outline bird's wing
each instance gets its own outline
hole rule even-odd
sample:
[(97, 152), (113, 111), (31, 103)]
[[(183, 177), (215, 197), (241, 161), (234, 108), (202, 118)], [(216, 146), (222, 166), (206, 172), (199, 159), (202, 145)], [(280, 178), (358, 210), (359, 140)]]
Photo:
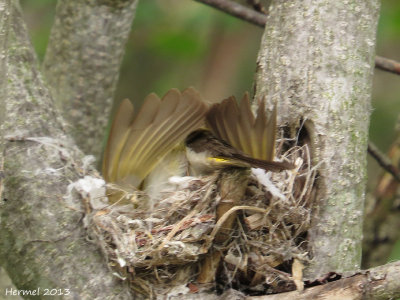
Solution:
[(103, 175), (108, 182), (123, 182), (137, 187), (163, 157), (188, 135), (192, 131), (198, 128), (203, 124), (207, 106), (201, 98), (200, 94), (194, 88), (189, 88), (181, 92), (176, 89), (170, 89), (161, 100), (155, 93), (147, 96), (141, 108), (137, 114), (133, 116), (133, 108), (129, 101), (122, 103), (115, 117), (110, 133), (103, 161)]
[(272, 161), (274, 157), (276, 133), (276, 107), (268, 118), (267, 117), (264, 100), (260, 101), (257, 112), (257, 118), (253, 115), (248, 94), (246, 92), (239, 105), (234, 97), (230, 97), (224, 100), (220, 103), (215, 104), (211, 106), (206, 116), (206, 121), (207, 125), (216, 136), (224, 140), (237, 149), (238, 149), (254, 158), (268, 161)]
[(265, 103), (264, 97), (259, 103), (257, 111), (257, 115), (254, 126), (255, 130), (257, 136), (264, 136), (264, 139), (258, 139), (259, 143), (258, 146), (259, 151), (259, 155), (255, 156), (256, 158), (260, 158), (264, 160), (273, 160), (275, 153), (275, 145), (277, 130), (277, 111), (276, 104), (268, 118), (266, 114)]
[(116, 178), (116, 169), (115, 167), (118, 163), (122, 149), (128, 136), (129, 128), (134, 115), (134, 109), (132, 104), (128, 99), (124, 99), (121, 103), (116, 113), (112, 124), (103, 156), (102, 169), (103, 176), (107, 182), (115, 182)]

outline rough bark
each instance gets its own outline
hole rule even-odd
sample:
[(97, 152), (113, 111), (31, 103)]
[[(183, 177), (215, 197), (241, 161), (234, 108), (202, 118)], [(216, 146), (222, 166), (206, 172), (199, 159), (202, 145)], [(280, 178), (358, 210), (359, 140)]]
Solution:
[[(233, 16), (249, 22), (261, 27), (264, 27), (268, 19), (265, 12), (261, 13), (255, 10), (250, 10), (246, 7), (238, 3), (234, 2), (230, 0), (195, 0), (193, 1), (201, 2), (213, 7)], [(376, 56), (375, 61), (375, 67), (382, 70), (396, 74), (400, 74), (400, 63), (394, 60), (389, 59), (384, 57)], [(267, 0), (263, 6), (265, 8), (270, 6), (271, 0)], [(258, 0), (255, 0), (254, 3), (257, 3)]]
[(400, 271), (400, 262), (388, 264), (356, 273), (348, 277), (321, 285), (307, 288), (303, 291), (294, 291), (272, 295), (256, 296), (247, 296), (235, 290), (228, 290), (220, 296), (203, 293), (185, 295), (185, 299), (192, 300), (199, 300), (197, 299), (208, 300), (240, 299), (247, 300), (285, 300), (289, 299), (304, 300), (362, 300), (373, 300), (395, 299), (400, 297), (400, 282), (398, 279)]
[[(7, 95), (7, 62), (8, 40), (8, 34), (10, 26), (9, 21), (9, 14), (4, 13), (6, 6), (9, 6), (9, 0), (0, 1), (0, 99), (6, 99)], [(0, 101), (0, 127), (3, 123), (5, 118), (5, 103)], [(1, 145), (0, 148), (0, 156), (2, 152)], [(1, 135), (0, 137), (0, 145), (1, 143)]]
[[(128, 287), (122, 284), (109, 270), (103, 257), (96, 246), (87, 241), (87, 235), (83, 225), (84, 209), (83, 200), (73, 193), (67, 202), (64, 197), (67, 193), (67, 185), (85, 175), (96, 176), (86, 164), (81, 153), (66, 136), (59, 116), (48, 91), (44, 86), (33, 49), (30, 44), (17, 0), (11, 0), (11, 6), (4, 1), (0, 1), (0, 7), (11, 16), (11, 26), (9, 34), (8, 77), (8, 97), (1, 96), (0, 102), (5, 108), (6, 117), (0, 131), (0, 136), (4, 136), (5, 175), (4, 179), (5, 187), (0, 208), (1, 235), (0, 244), (0, 260), (18, 289), (31, 290), (40, 289), (69, 289), (71, 294), (52, 298), (75, 299), (132, 299)], [(7, 29), (2, 27), (0, 31)]]
[(371, 81), (373, 70), (376, 29), (379, 9), (379, 0), (345, 0), (335, 1), (319, 0), (315, 1), (278, 0), (272, 1), (258, 58), (258, 70), (256, 76), (256, 97), (266, 96), (270, 105), (277, 101), (279, 116), (279, 124), (290, 129), (294, 137), (302, 122), (311, 141), (313, 164), (318, 166), (318, 199), (309, 236), (310, 251), (313, 259), (306, 271), (306, 277), (313, 279), (330, 271), (340, 272), (359, 268), (361, 256), (362, 220), (366, 178), (366, 159), (370, 108)]
[(313, 299), (314, 300), (335, 300), (339, 299), (344, 300), (367, 300), (372, 299), (376, 300), (395, 299), (400, 297), (400, 282), (398, 279), (398, 275), (400, 271), (400, 262), (396, 262), (394, 263), (385, 265), (364, 271), (359, 274), (353, 276), (318, 286), (309, 288), (301, 292), (296, 291), (272, 295), (256, 297), (248, 297), (247, 300), (284, 300), (288, 299), (305, 300)]
[(128, 37), (138, 0), (79, 0), (77, 1), (58, 1), (55, 19), (43, 65), (44, 75), (54, 98), (69, 126), (69, 131), (75, 139), (78, 146), (87, 154), (93, 154), (98, 159), (102, 149), (102, 143), (118, 78), (126, 41)]

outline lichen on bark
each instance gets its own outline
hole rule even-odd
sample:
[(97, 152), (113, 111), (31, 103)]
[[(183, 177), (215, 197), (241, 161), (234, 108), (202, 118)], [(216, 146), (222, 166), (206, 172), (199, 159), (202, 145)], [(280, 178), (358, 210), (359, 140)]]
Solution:
[(130, 30), (138, 0), (81, 0), (77, 1), (58, 1), (55, 19), (43, 65), (44, 74), (49, 87), (56, 102), (68, 124), (67, 128), (74, 138), (78, 146), (87, 154), (93, 154), (96, 158), (100, 157), (106, 126), (108, 121), (125, 47)]
[(103, 257), (96, 246), (88, 242), (87, 234), (83, 225), (84, 208), (82, 200), (77, 196), (71, 196), (67, 204), (64, 198), (69, 184), (84, 175), (97, 176), (93, 168), (85, 164), (82, 153), (65, 134), (62, 121), (38, 70), (38, 62), (29, 41), (17, 0), (10, 1), (0, 1), (0, 6), (10, 17), (10, 27), (1, 22), (0, 32), (8, 29), (7, 96), (0, 94), (0, 103), (5, 109), (5, 118), (0, 129), (0, 136), (4, 137), (1, 147), (4, 151), (4, 192), (1, 199), (0, 212), (1, 235), (0, 244), (0, 262), (7, 271), (17, 288), (25, 290), (46, 289), (59, 289), (64, 294), (53, 298), (74, 299), (133, 299), (129, 288), (112, 275)]
[(277, 0), (272, 1), (258, 58), (258, 70), (256, 76), (256, 97), (266, 96), (270, 106), (277, 102), (279, 115), (279, 124), (290, 129), (294, 137), (299, 127), (304, 126), (311, 143), (313, 164), (318, 167), (318, 200), (311, 229), (308, 235), (310, 250), (313, 259), (306, 270), (306, 277), (313, 279), (325, 273), (332, 271), (340, 272), (359, 268), (361, 256), (362, 220), (366, 178), (366, 153), (369, 127), (371, 81), (374, 63), (375, 40), (379, 9), (379, 0), (351, 0), (331, 1), (323, 0), (313, 1)]

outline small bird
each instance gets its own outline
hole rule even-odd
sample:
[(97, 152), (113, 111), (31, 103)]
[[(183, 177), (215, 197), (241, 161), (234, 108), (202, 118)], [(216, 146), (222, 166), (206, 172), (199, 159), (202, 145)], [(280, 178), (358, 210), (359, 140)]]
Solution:
[(270, 171), (278, 172), (287, 169), (294, 169), (294, 164), (286, 162), (275, 162), (274, 160), (277, 123), (277, 113), (276, 106), (268, 117), (266, 113), (264, 98), (259, 102), (256, 117), (252, 112), (248, 93), (245, 93), (239, 104), (234, 97), (230, 97), (222, 101), (211, 106), (206, 114), (206, 125), (208, 130), (201, 129), (193, 131), (186, 139), (187, 150), (186, 151), (191, 170), (196, 175), (204, 175), (226, 167), (260, 168)]
[(254, 158), (235, 148), (223, 140), (214, 136), (210, 130), (204, 129), (200, 129), (189, 134), (185, 141), (186, 147), (186, 153), (191, 172), (195, 175), (205, 175), (221, 169), (229, 167), (250, 168), (261, 168), (268, 171), (274, 171), (276, 172), (294, 168), (293, 164), (286, 162), (282, 162), (268, 161)]
[[(259, 106), (256, 118), (251, 111), (250, 102), (246, 93), (239, 106), (233, 97), (226, 99), (221, 103), (209, 107), (194, 88), (189, 88), (181, 92), (176, 89), (169, 90), (161, 100), (155, 93), (148, 95), (137, 113), (128, 99), (121, 103), (114, 119), (104, 153), (102, 172), (106, 181), (120, 186), (141, 189), (152, 195), (158, 195), (172, 175), (183, 176), (186, 172), (186, 163), (184, 141), (186, 136), (186, 153), (191, 168), (196, 169), (195, 174), (199, 175), (229, 166), (246, 168), (253, 167), (259, 167), (267, 170), (276, 171), (293, 168), (291, 163), (273, 161), (275, 140), (276, 122), (276, 109), (267, 119), (263, 101)], [(200, 129), (205, 126), (209, 129)]]

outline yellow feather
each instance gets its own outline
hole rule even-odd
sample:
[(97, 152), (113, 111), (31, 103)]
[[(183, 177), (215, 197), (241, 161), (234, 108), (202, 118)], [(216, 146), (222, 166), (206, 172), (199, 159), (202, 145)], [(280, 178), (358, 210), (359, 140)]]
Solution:
[(248, 95), (246, 92), (239, 105), (234, 97), (227, 98), (220, 103), (214, 104), (210, 109), (206, 117), (207, 125), (214, 135), (224, 140), (232, 146), (240, 150), (254, 158), (263, 160), (272, 161), (274, 157), (276, 133), (276, 107), (273, 111), (269, 118), (267, 118), (264, 100), (260, 101), (256, 118), (252, 112)]
[(127, 99), (122, 103), (114, 119), (103, 158), (103, 175), (106, 181), (110, 182), (139, 187), (146, 177), (164, 157), (192, 131), (200, 127), (204, 122), (204, 117), (208, 107), (194, 88), (188, 88), (182, 93), (176, 89), (171, 89), (161, 100), (156, 94), (151, 94), (145, 99), (141, 108), (137, 114), (133, 115), (133, 107)]

